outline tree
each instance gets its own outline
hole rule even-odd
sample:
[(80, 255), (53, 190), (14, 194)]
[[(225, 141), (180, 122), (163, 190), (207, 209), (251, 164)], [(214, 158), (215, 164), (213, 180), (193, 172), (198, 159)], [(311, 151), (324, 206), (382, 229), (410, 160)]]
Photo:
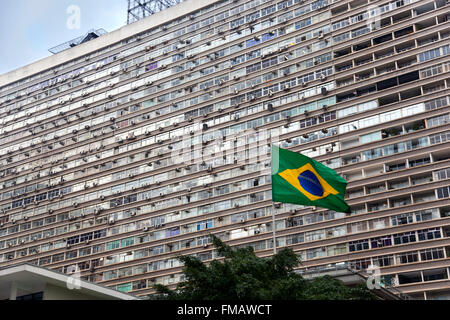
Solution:
[(255, 255), (252, 247), (240, 248), (231, 248), (215, 236), (211, 236), (213, 244), (224, 260), (213, 260), (208, 266), (196, 257), (188, 256), (179, 256), (178, 258), (184, 265), (183, 271), (187, 280), (178, 284), (174, 291), (161, 284), (155, 284), (156, 294), (150, 298), (156, 299), (179, 300), (308, 300), (316, 299), (363, 300), (372, 300), (377, 298), (368, 289), (362, 286), (354, 288), (347, 287), (340, 281), (328, 276), (317, 278), (309, 282), (293, 271), (301, 263), (299, 258), (290, 247), (282, 249), (272, 256), (267, 258), (260, 258)]

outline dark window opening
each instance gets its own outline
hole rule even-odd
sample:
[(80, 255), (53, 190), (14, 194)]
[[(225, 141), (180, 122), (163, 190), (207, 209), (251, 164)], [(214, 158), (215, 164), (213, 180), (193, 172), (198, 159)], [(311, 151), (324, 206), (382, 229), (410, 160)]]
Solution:
[(375, 45), (377, 44), (380, 44), (390, 40), (392, 40), (392, 35), (390, 32), (389, 34), (375, 38), (374, 37), (373, 41)]

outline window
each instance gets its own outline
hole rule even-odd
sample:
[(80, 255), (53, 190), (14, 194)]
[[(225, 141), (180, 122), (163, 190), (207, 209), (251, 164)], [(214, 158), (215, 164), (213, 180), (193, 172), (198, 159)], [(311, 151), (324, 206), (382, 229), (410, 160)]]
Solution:
[(346, 26), (350, 24), (349, 23), (348, 17), (347, 19), (339, 21), (335, 23), (333, 23), (332, 27), (333, 31), (337, 30)]
[(418, 230), (418, 237), (419, 241), (422, 241), (436, 239), (441, 238), (440, 228), (432, 228), (430, 229)]
[(89, 247), (85, 248), (80, 249), (79, 254), (80, 258), (82, 256), (85, 256), (91, 254), (91, 248)]
[(288, 228), (294, 227), (298, 226), (303, 225), (303, 219), (300, 215), (300, 217), (295, 217), (286, 219), (285, 223), (285, 227)]
[(264, 16), (272, 13), (276, 11), (276, 5), (274, 4), (270, 6), (262, 9), (261, 12), (261, 16)]
[(307, 259), (312, 259), (326, 256), (326, 247), (320, 247), (322, 248), (318, 248), (307, 250), (306, 255)]
[(105, 237), (106, 235), (106, 229), (102, 229), (104, 230), (98, 230), (94, 231), (94, 239), (99, 239), (97, 238)]
[(450, 141), (450, 132), (443, 132), (445, 133), (440, 133), (433, 135), (429, 136), (431, 145), (432, 144), (441, 143), (443, 142)]
[(22, 206), (22, 204), (23, 200), (21, 199), (22, 200), (17, 200), (12, 202), (12, 207), (13, 209), (18, 207)]
[(127, 268), (123, 268), (119, 269), (118, 276), (120, 277), (131, 276), (132, 274), (132, 267), (125, 267)]
[(357, 222), (349, 224), (348, 229), (349, 229), (348, 232), (350, 233), (354, 233), (361, 232), (365, 230), (367, 230), (367, 222), (365, 221), (361, 221), (363, 222)]
[(426, 210), (415, 212), (416, 221), (418, 222), (422, 221), (426, 221), (434, 219), (433, 218), (433, 212), (434, 210), (437, 215), (437, 213), (436, 209), (431, 209), (433, 210)]
[(125, 247), (130, 246), (134, 244), (134, 237), (131, 237), (123, 239), (121, 241), (120, 247)]
[(400, 264), (404, 264), (408, 263), (417, 262), (418, 260), (418, 253), (416, 252), (408, 252), (406, 253), (402, 253), (397, 255), (397, 263)]
[(434, 172), (435, 179), (439, 180), (443, 180), (448, 179), (450, 178), (450, 168), (446, 168), (448, 169), (444, 169)]
[(257, 62), (259, 63), (256, 63), (246, 67), (246, 73), (249, 74), (253, 72), (255, 72), (261, 69), (261, 63)]
[(398, 274), (398, 283), (401, 284), (406, 284), (410, 283), (421, 282), (422, 281), (421, 277), (420, 272), (410, 272), (408, 273)]
[(447, 105), (447, 99), (446, 97), (442, 97), (440, 98), (425, 102), (425, 110), (433, 110)]
[(347, 252), (347, 247), (345, 243), (342, 244), (329, 246), (327, 248), (327, 255), (330, 256), (344, 254)]
[(211, 243), (211, 240), (209, 236), (205, 236), (197, 238), (197, 246), (207, 245), (207, 244)]
[(240, 17), (242, 18), (239, 18), (230, 22), (230, 29), (232, 29), (241, 25), (242, 24), (244, 24), (244, 17)]
[(206, 19), (201, 22), (202, 27), (207, 26), (213, 23), (214, 23), (214, 17), (212, 16)]
[(399, 164), (395, 164), (389, 165), (387, 166), (387, 170), (388, 172), (393, 171), (401, 170), (406, 168), (406, 164), (405, 163), (401, 163)]
[(449, 114), (444, 114), (446, 115), (442, 115), (427, 119), (426, 121), (427, 125), (428, 128), (438, 126), (449, 123), (450, 122), (450, 118)]
[(406, 213), (404, 214), (396, 215), (392, 217), (391, 216), (391, 220), (392, 226), (394, 226), (401, 225), (411, 223), (413, 222), (413, 214), (411, 213)]
[(393, 236), (395, 245), (404, 244), (417, 241), (416, 240), (416, 236), (414, 231), (411, 232), (410, 232), (395, 234)]
[(165, 216), (161, 216), (157, 217), (151, 218), (151, 224), (154, 228), (154, 226), (158, 226), (162, 225), (165, 221)]
[[(215, 16), (216, 22), (223, 20), (229, 16), (229, 11), (227, 10), (223, 12), (218, 14)], [(175, 36), (177, 36), (176, 34)]]
[[(331, 60), (331, 53), (326, 53), (328, 54), (325, 54), (318, 56), (314, 58), (314, 61), (317, 61), (319, 63), (324, 63), (330, 60)], [(332, 69), (330, 73), (331, 75), (332, 71)], [(332, 104), (334, 104), (333, 102)]]
[(379, 140), (381, 140), (381, 131), (376, 131), (378, 132), (375, 132), (360, 136), (360, 140), (361, 144), (363, 144)]
[(317, 230), (315, 231), (306, 232), (305, 235), (305, 241), (313, 241), (322, 239), (325, 237), (325, 233), (324, 230)]
[(67, 240), (67, 244), (71, 245), (74, 244), (79, 243), (80, 239), (80, 237), (78, 234), (77, 236), (73, 236), (68, 238)]
[(132, 287), (133, 290), (137, 290), (146, 288), (147, 286), (146, 280), (137, 280), (139, 281), (134, 281)]
[(410, 160), (409, 162), (409, 166), (412, 167), (426, 164), (430, 163), (430, 158), (428, 157), (429, 158), (425, 158), (414, 160)]
[(286, 8), (291, 5), (292, 5), (292, 0), (286, 0), (279, 2), (277, 5), (277, 9), (278, 11)]
[(321, 115), (318, 117), (319, 121), (319, 123), (330, 121), (336, 119), (336, 112), (334, 111), (326, 113), (325, 113)]
[(78, 257), (77, 256), (77, 251), (75, 250), (76, 251), (67, 252), (66, 255), (66, 259), (70, 259)]
[(247, 61), (253, 59), (254, 59), (260, 56), (261, 53), (259, 48), (258, 50), (256, 50), (246, 54), (246, 59)]
[[(297, 78), (298, 84), (305, 83), (309, 82), (314, 80), (314, 73), (311, 73), (304, 75)], [(302, 92), (300, 95), (300, 97), (304, 96), (305, 97), (307, 96)]]
[(317, 9), (321, 9), (320, 8), (325, 6), (328, 5), (328, 0), (320, 0), (316, 1), (312, 3), (311, 4), (312, 9), (313, 11)]
[(447, 271), (447, 270), (443, 268), (444, 269), (440, 269), (424, 270), (423, 273), (423, 277), (424, 281), (433, 281), (437, 280), (446, 279), (448, 278)]
[(82, 234), (80, 237), (80, 242), (83, 242), (87, 240), (92, 240), (93, 234), (94, 233), (90, 232), (88, 233)]
[(358, 37), (365, 34), (371, 32), (370, 27), (364, 27), (362, 28), (357, 29), (353, 31), (352, 32), (352, 38)]
[(392, 245), (392, 241), (391, 236), (381, 236), (383, 237), (371, 238), (371, 248), (379, 248)]
[(203, 230), (206, 229), (211, 228), (213, 227), (212, 220), (210, 219), (208, 220), (202, 221), (197, 223), (197, 231)]
[(277, 57), (272, 57), (272, 58), (265, 60), (262, 62), (262, 67), (263, 69), (266, 68), (270, 67), (277, 64), (278, 62), (278, 61)]
[[(385, 156), (405, 151), (405, 144), (403, 143), (398, 143), (390, 145), (384, 147), (384, 154)], [(381, 139), (381, 136), (380, 137)]]
[(449, 197), (450, 193), (450, 186), (448, 187), (444, 187), (436, 189), (437, 193), (437, 195), (438, 199), (447, 198)]
[(300, 128), (305, 128), (317, 124), (317, 118), (315, 117), (312, 117), (308, 118), (300, 120)]
[(419, 62), (422, 62), (430, 60), (440, 56), (440, 48), (436, 48), (436, 49), (429, 50), (421, 53), (419, 53), (418, 58)]
[(52, 260), (53, 263), (58, 262), (64, 260), (64, 253), (59, 254), (53, 255)]
[(279, 16), (278, 17), (278, 23), (282, 23), (291, 19), (294, 17), (293, 11), (290, 11), (286, 13)]
[(373, 264), (377, 266), (382, 267), (389, 266), (394, 264), (394, 256), (392, 255), (387, 255), (383, 256), (373, 257)]
[(116, 249), (120, 247), (120, 240), (114, 240), (116, 241), (107, 242), (106, 245), (106, 250), (111, 250)]
[(367, 238), (366, 240), (362, 240), (349, 242), (349, 251), (351, 252), (365, 250), (369, 249), (369, 242)]
[(310, 25), (311, 25), (311, 18), (307, 18), (307, 19), (302, 20), (295, 23), (295, 29), (298, 30), (306, 27)]
[(175, 236), (179, 234), (180, 234), (180, 227), (175, 227), (173, 228), (167, 229), (166, 232), (166, 237), (170, 237)]
[(132, 289), (132, 284), (131, 282), (129, 283), (121, 284), (117, 285), (117, 290), (123, 292), (130, 292)]
[(350, 261), (350, 268), (358, 270), (362, 270), (367, 269), (370, 264), (371, 266), (371, 262), (370, 258), (364, 258), (366, 259), (361, 259)]
[(374, 159), (382, 156), (382, 148), (375, 148), (377, 149), (372, 149), (367, 151), (363, 151), (362, 153), (362, 157), (364, 161)]
[(424, 78), (432, 76), (438, 74), (442, 73), (442, 65), (440, 64), (438, 65), (433, 66), (420, 70), (421, 77)]
[(430, 249), (422, 250), (420, 252), (421, 260), (424, 261), (444, 258), (444, 252), (443, 248), (432, 248), (434, 249)]
[(337, 43), (350, 39), (350, 32), (346, 32), (346, 33), (341, 34), (333, 37), (333, 42), (336, 43)]

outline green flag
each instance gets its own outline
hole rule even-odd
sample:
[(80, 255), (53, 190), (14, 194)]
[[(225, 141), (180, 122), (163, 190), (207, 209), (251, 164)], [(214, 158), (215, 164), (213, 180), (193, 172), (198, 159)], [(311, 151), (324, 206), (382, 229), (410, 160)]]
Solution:
[(339, 212), (350, 212), (350, 208), (344, 200), (347, 182), (333, 170), (318, 162), (301, 154), (287, 150), (272, 145), (272, 201), (279, 202), (297, 204), (327, 208)]

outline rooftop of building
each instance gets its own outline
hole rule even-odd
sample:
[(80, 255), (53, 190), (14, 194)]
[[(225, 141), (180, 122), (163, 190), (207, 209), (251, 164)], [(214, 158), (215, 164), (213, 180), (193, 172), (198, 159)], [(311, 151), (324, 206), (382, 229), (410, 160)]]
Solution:
[(79, 58), (101, 49), (118, 43), (125, 39), (129, 38), (177, 18), (214, 3), (214, 1), (208, 0), (186, 0), (179, 4), (154, 14), (136, 22), (124, 26), (118, 29), (91, 40), (80, 44), (76, 46), (32, 63), (4, 74), (0, 75), (0, 87), (4, 86), (39, 73), (53, 68), (65, 63)]
[(85, 34), (81, 36), (56, 46), (49, 49), (49, 52), (56, 54), (65, 50), (72, 48), (88, 41), (90, 41), (99, 37), (103, 35), (107, 34), (107, 31), (103, 29), (91, 29)]

